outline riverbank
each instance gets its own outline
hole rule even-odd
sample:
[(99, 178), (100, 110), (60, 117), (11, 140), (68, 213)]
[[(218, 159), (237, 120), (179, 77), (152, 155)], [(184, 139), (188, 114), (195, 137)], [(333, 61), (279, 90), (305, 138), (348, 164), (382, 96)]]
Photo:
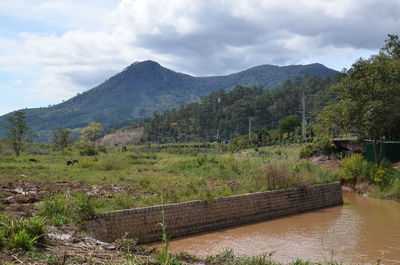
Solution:
[(205, 258), (209, 255), (215, 255), (224, 249), (232, 249), (237, 255), (258, 256), (268, 252), (274, 252), (272, 259), (286, 264), (299, 258), (323, 263), (330, 260), (334, 260), (343, 264), (376, 264), (380, 259), (382, 264), (400, 264), (400, 249), (398, 245), (400, 241), (400, 203), (367, 197), (351, 192), (344, 191), (344, 206), (332, 207), (292, 216), (218, 231), (174, 240), (170, 241), (170, 249), (174, 254), (184, 250), (191, 254)]
[[(399, 223), (400, 204), (393, 202), (365, 197), (345, 191), (345, 202), (343, 206), (328, 208), (274, 220), (226, 229), (210, 233), (168, 241), (167, 248), (163, 243), (156, 251), (155, 246), (145, 247), (139, 246), (132, 240), (122, 240), (111, 243), (105, 243), (90, 238), (78, 231), (76, 227), (70, 227), (52, 228), (42, 245), (35, 252), (1, 251), (0, 257), (11, 264), (106, 264), (110, 265), (143, 264), (161, 264), (176, 265), (180, 264), (197, 265), (205, 264), (242, 265), (317, 265), (351, 265), (358, 264), (362, 265), (377, 264), (398, 264), (400, 257), (394, 254), (398, 253), (399, 232)], [(163, 248), (169, 253), (167, 257), (168, 263), (164, 263), (166, 257)], [(177, 242), (182, 248), (177, 248)]]
[[(152, 149), (141, 147), (123, 152), (111, 149), (94, 157), (80, 156), (77, 150), (72, 149), (63, 154), (44, 147), (18, 157), (11, 155), (0, 155), (0, 214), (13, 216), (20, 220), (34, 216), (44, 217), (46, 224), (51, 227), (51, 231), (59, 231), (63, 234), (73, 234), (67, 239), (47, 236), (45, 241), (36, 246), (36, 251), (27, 253), (13, 250), (1, 250), (2, 260), (19, 264), (18, 259), (25, 264), (72, 264), (95, 262), (92, 264), (126, 264), (128, 255), (111, 246), (104, 246), (80, 233), (79, 227), (84, 219), (96, 213), (164, 203), (178, 202), (196, 199), (211, 201), (215, 198), (246, 193), (289, 187), (298, 185), (305, 186), (317, 183), (331, 182), (338, 179), (338, 169), (327, 168), (310, 160), (299, 160), (300, 145), (283, 146), (264, 147), (256, 150), (252, 149), (231, 153), (218, 149), (207, 149), (195, 150), (189, 147), (179, 148)], [(154, 250), (150, 249), (144, 254), (142, 263), (157, 262), (153, 256)], [(73, 165), (66, 165), (67, 160), (79, 160)], [(131, 255), (140, 257), (135, 247)]]

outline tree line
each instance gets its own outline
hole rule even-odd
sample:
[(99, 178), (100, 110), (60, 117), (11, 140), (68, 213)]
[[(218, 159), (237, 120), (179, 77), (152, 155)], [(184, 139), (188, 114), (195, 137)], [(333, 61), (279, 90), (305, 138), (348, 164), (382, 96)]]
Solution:
[[(153, 143), (196, 142), (209, 141), (222, 141), (249, 134), (249, 138), (261, 142), (270, 142), (271, 138), (280, 139), (285, 136), (302, 135), (303, 140), (308, 135), (317, 134), (331, 137), (351, 134), (371, 141), (376, 163), (381, 162), (383, 141), (388, 139), (395, 140), (400, 139), (400, 41), (398, 35), (389, 35), (379, 53), (367, 59), (359, 59), (344, 73), (324, 78), (305, 76), (286, 81), (279, 89), (265, 90), (260, 86), (248, 87), (238, 86), (230, 91), (218, 90), (202, 98), (197, 102), (182, 105), (178, 108), (168, 110), (161, 114), (156, 113), (141, 124), (146, 129), (142, 142)], [(9, 118), (6, 127), (9, 141), (16, 154), (19, 155), (31, 131), (23, 112), (17, 111)], [(82, 129), (79, 144), (87, 148), (94, 148), (97, 140), (101, 137), (104, 130), (100, 123), (93, 123)], [(63, 151), (70, 143), (70, 130), (61, 128), (54, 133), (53, 143)]]
[[(30, 137), (32, 134), (32, 130), (27, 121), (25, 113), (21, 111), (15, 111), (8, 119), (6, 124), (7, 134), (6, 140), (10, 145), (16, 155), (19, 156), (26, 146), (30, 141)], [(102, 137), (104, 132), (104, 128), (102, 124), (98, 122), (93, 122), (81, 130), (78, 146), (81, 150), (81, 153), (92, 155), (99, 151), (95, 149), (96, 145), (96, 141)], [(60, 128), (54, 131), (52, 139), (52, 143), (54, 147), (62, 152), (69, 146), (72, 144), (71, 134), (71, 130), (64, 128)]]
[[(248, 87), (238, 86), (230, 91), (218, 90), (204, 97), (198, 102), (182, 105), (178, 108), (168, 110), (161, 114), (156, 113), (150, 118), (146, 119), (143, 125), (145, 129), (145, 142), (160, 143), (187, 142), (212, 141), (224, 141), (248, 133), (250, 128), (252, 132), (275, 129), (279, 126), (279, 121), (291, 115), (300, 118), (304, 112), (307, 124), (312, 124), (320, 111), (326, 106), (337, 102), (336, 94), (328, 88), (340, 81), (344, 77), (343, 73), (333, 76), (322, 78), (311, 76), (298, 77), (292, 80), (286, 81), (280, 88), (272, 90), (265, 90), (260, 86)], [(301, 104), (306, 101), (306, 108)]]

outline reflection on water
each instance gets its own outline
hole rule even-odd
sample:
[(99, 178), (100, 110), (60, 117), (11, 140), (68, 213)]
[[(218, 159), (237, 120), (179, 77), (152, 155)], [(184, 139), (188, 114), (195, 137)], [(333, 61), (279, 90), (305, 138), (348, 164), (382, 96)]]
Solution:
[(273, 259), (282, 262), (288, 262), (298, 258), (306, 260), (319, 261), (334, 259), (348, 263), (357, 262), (364, 264), (375, 264), (378, 259), (382, 259), (382, 264), (400, 264), (400, 204), (395, 202), (369, 198), (344, 191), (344, 206), (327, 208), (307, 213), (239, 227), (173, 240), (170, 244), (172, 252), (186, 251), (192, 254), (205, 257), (209, 255), (216, 254), (225, 249), (232, 248), (236, 254), (252, 256), (274, 251)]

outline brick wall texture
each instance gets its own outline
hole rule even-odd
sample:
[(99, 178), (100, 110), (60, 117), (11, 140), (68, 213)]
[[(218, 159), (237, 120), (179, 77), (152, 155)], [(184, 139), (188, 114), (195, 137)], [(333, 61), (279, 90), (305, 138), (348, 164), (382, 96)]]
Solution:
[(193, 234), (237, 225), (290, 215), (320, 208), (338, 205), (343, 203), (340, 183), (332, 183), (261, 192), (214, 199), (211, 203), (201, 200), (132, 209), (103, 213), (95, 216), (85, 224), (85, 230), (94, 237), (103, 241), (110, 242), (122, 237), (138, 239), (142, 243), (159, 241), (161, 237), (161, 228), (159, 224), (162, 219), (161, 213), (164, 209), (165, 223), (168, 236), (175, 237)]

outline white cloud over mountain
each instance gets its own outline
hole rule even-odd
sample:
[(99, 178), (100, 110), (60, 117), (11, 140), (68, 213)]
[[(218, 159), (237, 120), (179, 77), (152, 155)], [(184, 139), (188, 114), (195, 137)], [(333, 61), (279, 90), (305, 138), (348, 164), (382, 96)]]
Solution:
[(250, 0), (148, 0), (94, 1), (62, 0), (56, 1), (34, 0), (3, 0), (0, 4), (0, 14), (9, 16), (18, 21), (30, 21), (41, 25), (38, 30), (16, 28), (16, 37), (0, 36), (0, 71), (4, 74), (10, 73), (23, 76), (28, 82), (15, 88), (26, 91), (26, 96), (32, 100), (37, 98), (60, 101), (92, 87), (135, 61), (151, 59), (173, 69), (198, 75), (225, 74), (261, 64), (276, 64), (281, 65), (319, 62), (339, 70), (343, 67), (349, 67), (354, 60), (361, 56), (368, 56), (381, 47), (388, 33), (400, 33), (400, 2), (395, 0), (362, 0), (358, 1), (342, 0), (329, 1), (321, 0), (290, 0), (284, 1)]

